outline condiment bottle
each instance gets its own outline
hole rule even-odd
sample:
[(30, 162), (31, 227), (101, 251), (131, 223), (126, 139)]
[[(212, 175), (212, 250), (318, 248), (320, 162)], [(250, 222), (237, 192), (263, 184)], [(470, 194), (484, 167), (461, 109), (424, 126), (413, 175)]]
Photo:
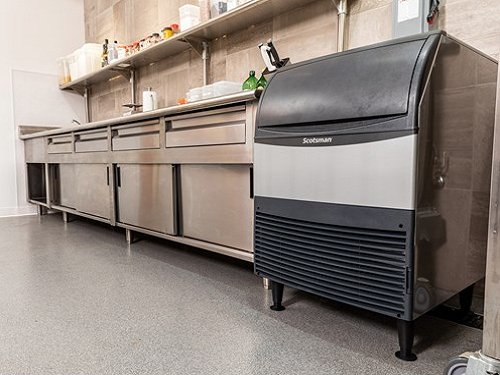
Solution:
[(103, 51), (101, 57), (101, 66), (104, 67), (108, 65), (108, 43), (110, 42), (106, 38), (103, 44)]
[(179, 25), (174, 23), (175, 24), (171, 24), (170, 26), (172, 29), (174, 35), (179, 33), (180, 32), (179, 27)]
[(256, 89), (258, 80), (257, 79), (255, 76), (255, 72), (256, 71), (252, 70), (249, 73), (249, 77), (245, 80), (242, 86), (243, 91), (248, 90), (254, 90)]
[(167, 39), (173, 36), (173, 31), (171, 27), (164, 27), (162, 30), (163, 39)]

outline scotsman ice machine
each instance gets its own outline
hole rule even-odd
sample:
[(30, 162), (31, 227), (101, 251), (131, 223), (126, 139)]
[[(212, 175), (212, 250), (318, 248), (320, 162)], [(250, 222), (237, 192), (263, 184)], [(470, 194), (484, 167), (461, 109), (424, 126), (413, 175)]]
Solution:
[(400, 351), (396, 354), (402, 359), (413, 360), (413, 322), (417, 317), (461, 291), (464, 298), (472, 284), (484, 277), (497, 64), (494, 60), (442, 32), (434, 32), (395, 40), (307, 61), (281, 69), (271, 78), (260, 100), (257, 116), (254, 155), (255, 191), (255, 273), (273, 281), (273, 308), (279, 310), (285, 285), (378, 313), (397, 318)]

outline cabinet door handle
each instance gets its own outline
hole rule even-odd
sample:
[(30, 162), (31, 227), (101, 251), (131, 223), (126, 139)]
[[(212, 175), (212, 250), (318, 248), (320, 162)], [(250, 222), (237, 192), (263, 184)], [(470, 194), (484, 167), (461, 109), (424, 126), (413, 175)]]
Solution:
[(253, 199), (254, 197), (254, 175), (253, 166), (250, 166), (250, 198)]
[(117, 186), (120, 187), (121, 187), (121, 171), (119, 166), (118, 165), (116, 169), (117, 173), (117, 177), (116, 175), (117, 182)]
[(110, 170), (108, 165), (107, 167), (107, 183), (108, 187), (110, 183)]

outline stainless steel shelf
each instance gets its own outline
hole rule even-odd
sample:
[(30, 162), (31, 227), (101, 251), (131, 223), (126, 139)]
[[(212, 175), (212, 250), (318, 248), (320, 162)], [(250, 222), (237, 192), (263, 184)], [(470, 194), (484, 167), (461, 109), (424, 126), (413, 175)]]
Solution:
[(108, 66), (90, 74), (81, 77), (67, 84), (61, 85), (59, 89), (66, 90), (71, 89), (82, 92), (84, 88), (96, 83), (102, 82), (121, 74), (126, 74), (128, 70), (143, 67), (184, 51), (190, 48), (188, 41), (192, 43), (211, 40), (265, 21), (293, 9), (319, 0), (252, 0), (232, 10), (198, 25), (131, 56), (120, 60), (114, 61)]

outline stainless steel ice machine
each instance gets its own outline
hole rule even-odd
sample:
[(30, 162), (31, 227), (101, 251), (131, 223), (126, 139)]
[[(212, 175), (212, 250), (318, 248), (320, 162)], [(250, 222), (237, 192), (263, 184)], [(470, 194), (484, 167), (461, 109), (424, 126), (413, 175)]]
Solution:
[(255, 190), (255, 273), (273, 281), (274, 308), (280, 309), (283, 284), (338, 301), (397, 318), (400, 345), (399, 358), (413, 361), (413, 320), (484, 277), (497, 65), (495, 61), (443, 32), (433, 32), (394, 40), (327, 56), (283, 68), (274, 74), (262, 95), (257, 113), (254, 155)]

